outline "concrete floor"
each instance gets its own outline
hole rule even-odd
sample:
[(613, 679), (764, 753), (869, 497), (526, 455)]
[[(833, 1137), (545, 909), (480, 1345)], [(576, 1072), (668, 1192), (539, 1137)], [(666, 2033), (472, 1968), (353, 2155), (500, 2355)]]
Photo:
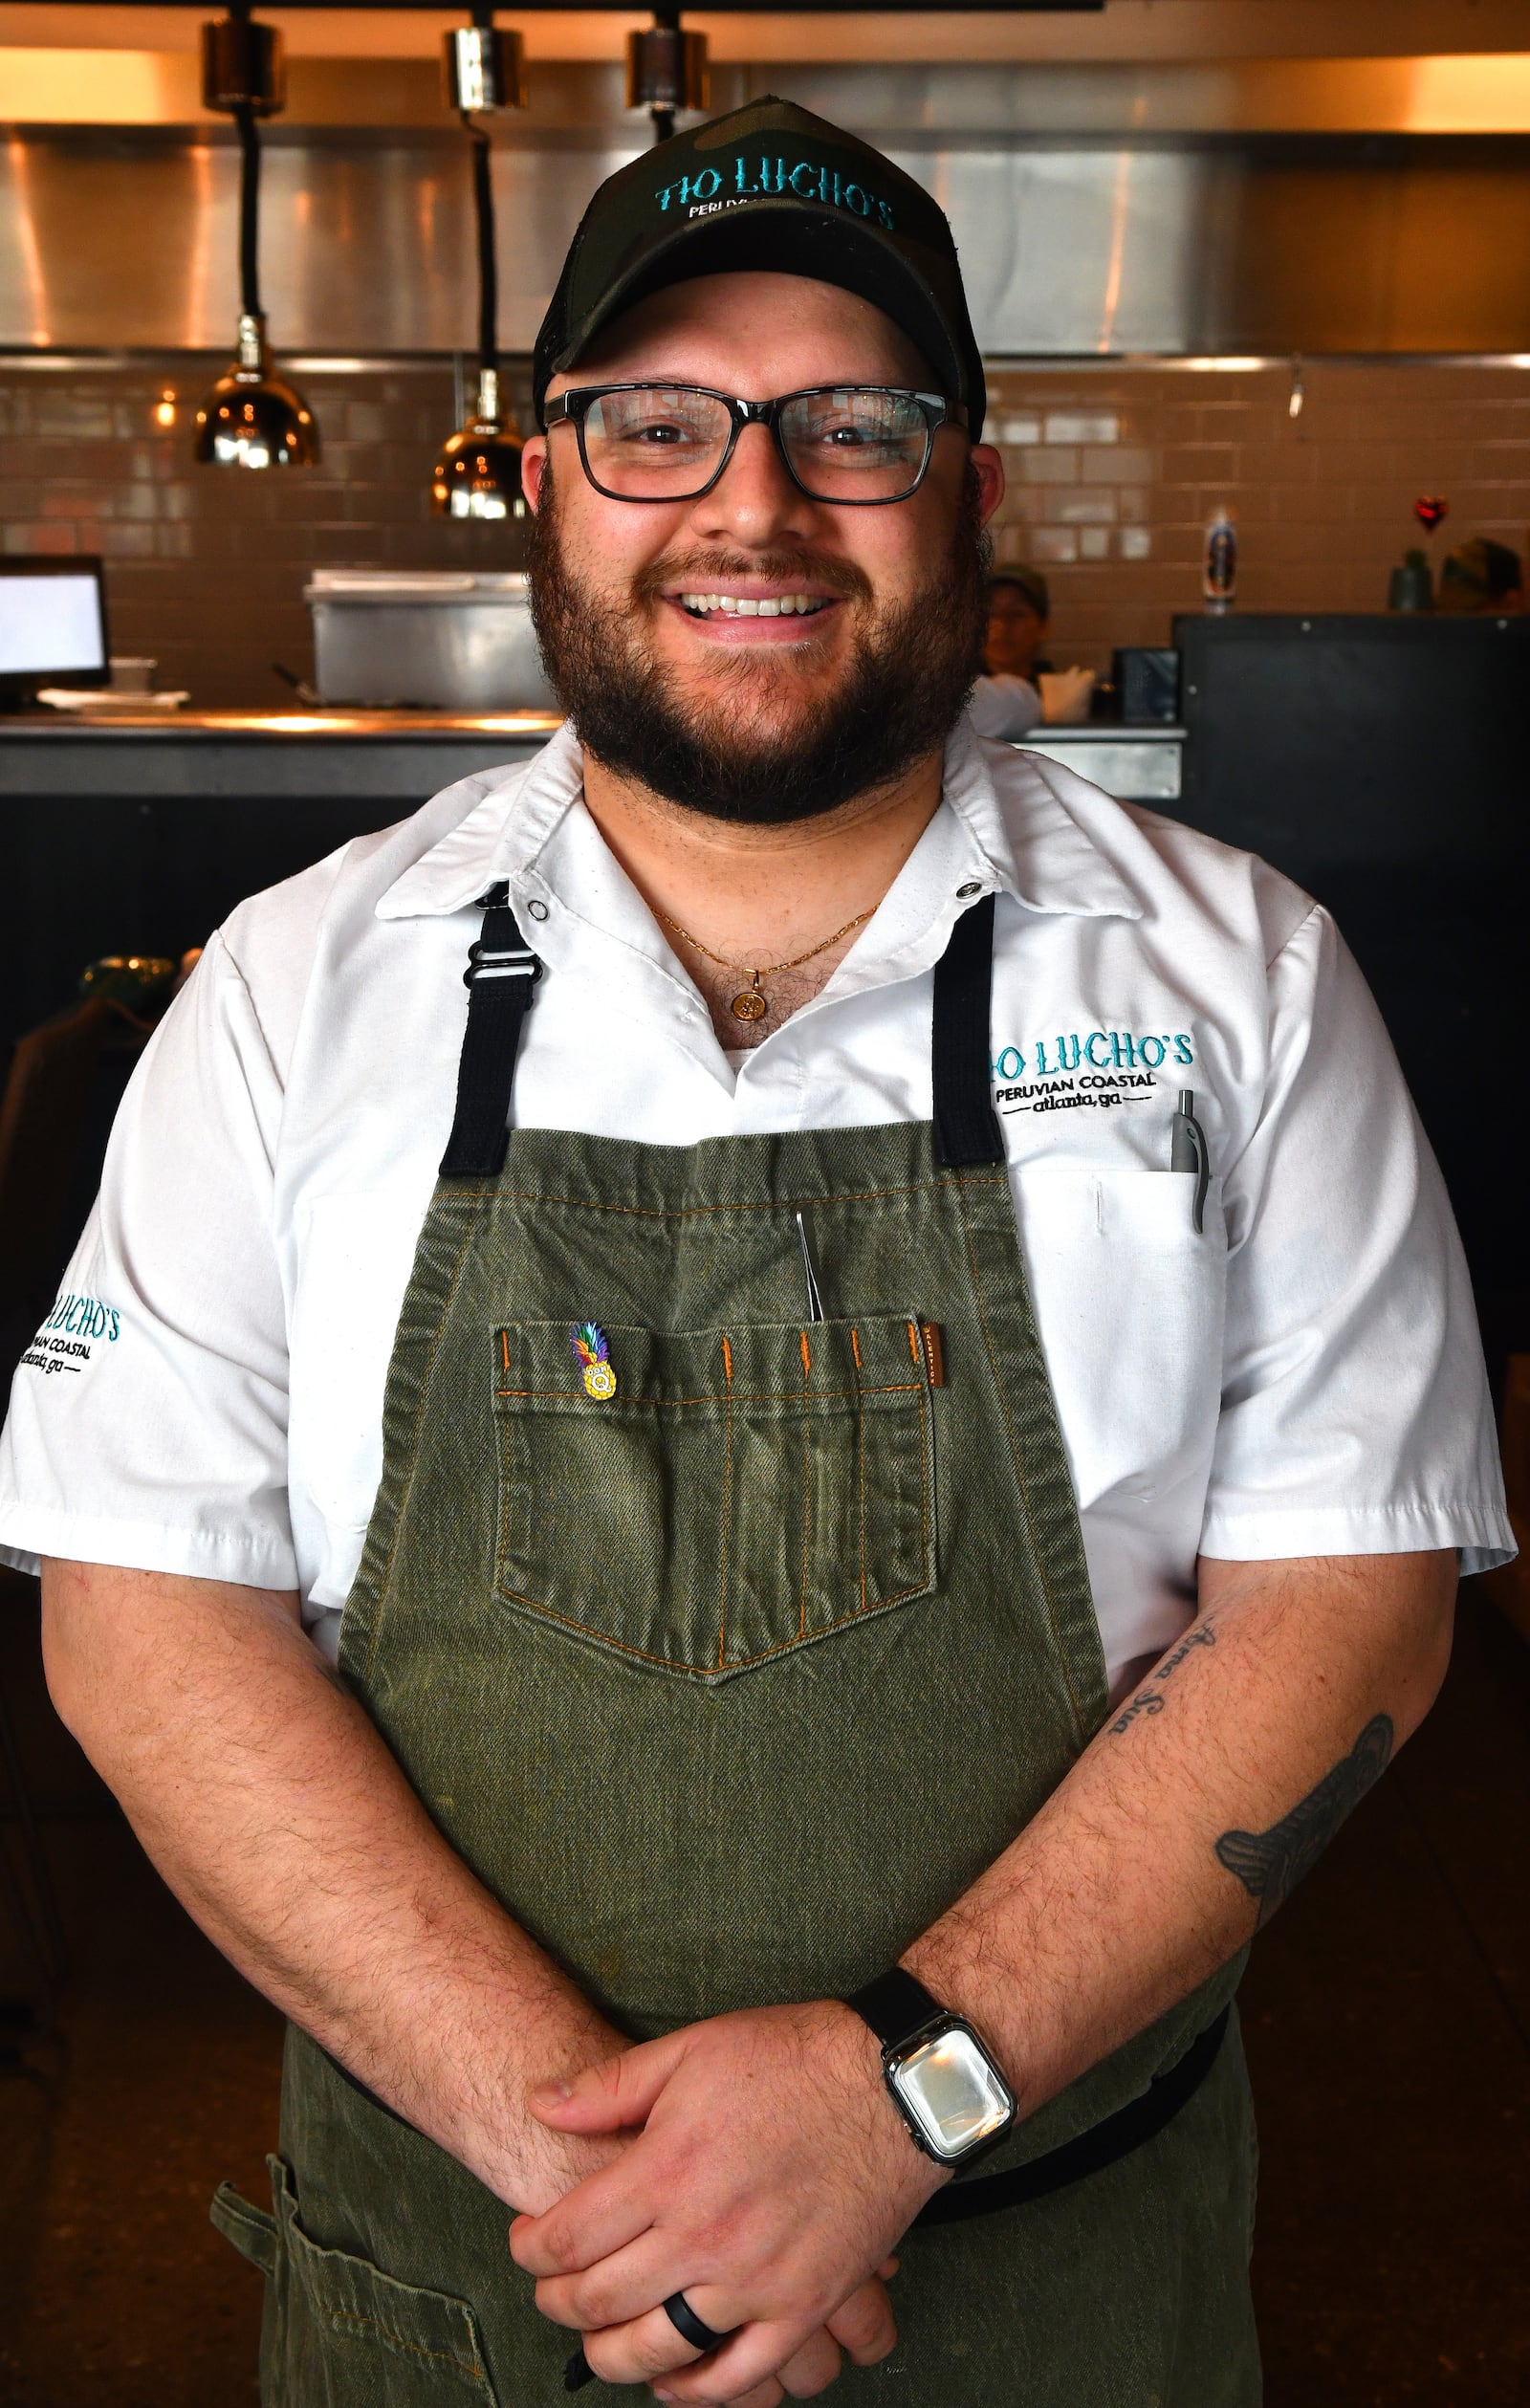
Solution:
[[(1524, 2272), (1530, 2205), (1530, 1950), (1524, 1867), (1530, 1826), (1530, 1649), (1469, 1590), (1454, 1669), (1437, 1712), (1259, 1944), (1242, 1997), (1264, 2142), (1257, 2274), (1270, 2408), (1523, 2408), (1530, 2399), (1530, 2292)], [(214, 2408), (253, 2399), (259, 2281), (208, 2226), (207, 2197), (224, 2175), (261, 2199), (264, 2151), (273, 2137), (278, 2021), (214, 1955), (169, 1898), (46, 1707), (37, 1665), (32, 1595), (20, 1582), (0, 1594), (0, 1677), (24, 1747), (67, 1922), (73, 1968), (53, 2037), (18, 2032), (0, 2078), (0, 2403), (14, 2408)], [(25, 1971), (0, 1894), (0, 1994), (19, 1988)]]

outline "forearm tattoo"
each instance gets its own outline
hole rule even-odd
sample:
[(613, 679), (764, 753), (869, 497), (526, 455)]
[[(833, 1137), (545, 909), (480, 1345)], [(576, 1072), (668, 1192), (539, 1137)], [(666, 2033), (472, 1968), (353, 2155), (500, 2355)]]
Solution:
[(1161, 1694), (1161, 1687), (1197, 1649), (1215, 1647), (1215, 1632), (1209, 1623), (1196, 1623), (1154, 1670), (1147, 1686), (1137, 1692), (1107, 1728), (1108, 1736), (1119, 1737), (1127, 1731), (1139, 1716), (1154, 1716), (1162, 1711), (1165, 1701)]
[(1392, 1752), (1395, 1727), (1388, 1715), (1377, 1715), (1366, 1725), (1351, 1751), (1285, 1816), (1263, 1832), (1229, 1829), (1215, 1841), (1215, 1856), (1259, 1904), (1256, 1928), (1261, 1928), (1311, 1869), (1343, 1822), (1385, 1770)]

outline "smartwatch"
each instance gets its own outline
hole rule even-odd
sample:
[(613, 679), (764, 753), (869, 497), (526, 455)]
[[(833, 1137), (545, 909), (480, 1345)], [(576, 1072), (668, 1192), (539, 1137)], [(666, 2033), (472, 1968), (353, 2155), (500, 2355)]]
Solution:
[(881, 2044), (884, 2079), (890, 2096), (917, 2146), (945, 2168), (965, 2167), (1001, 2141), (1016, 2121), (1016, 2101), (1002, 2072), (973, 2027), (963, 2018), (943, 2008), (914, 1977), (896, 1966), (843, 2000), (868, 2025)]

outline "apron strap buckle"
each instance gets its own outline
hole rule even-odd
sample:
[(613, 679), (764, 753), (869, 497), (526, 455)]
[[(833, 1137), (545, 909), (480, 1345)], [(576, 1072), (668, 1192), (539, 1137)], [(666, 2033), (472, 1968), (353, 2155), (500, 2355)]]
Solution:
[(467, 1024), (460, 1060), (454, 1120), (439, 1173), (444, 1178), (482, 1178), (498, 1176), (508, 1147), (510, 1105), (522, 1025), (544, 966), (524, 941), (510, 907), (508, 882), (493, 884), (478, 900), (484, 913), (480, 934), (470, 947), (464, 979), (469, 997)]
[(535, 984), (543, 975), (543, 963), (523, 944), (501, 948), (480, 938), (470, 947), (469, 966), (463, 974), (464, 984), (471, 991), (479, 979), (525, 977)]

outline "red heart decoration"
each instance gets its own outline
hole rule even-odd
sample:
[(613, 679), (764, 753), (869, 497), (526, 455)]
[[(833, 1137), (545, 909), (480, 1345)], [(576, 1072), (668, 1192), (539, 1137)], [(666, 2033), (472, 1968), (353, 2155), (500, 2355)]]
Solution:
[(1425, 495), (1416, 499), (1413, 505), (1413, 514), (1426, 533), (1432, 534), (1447, 515), (1449, 506), (1446, 497)]

